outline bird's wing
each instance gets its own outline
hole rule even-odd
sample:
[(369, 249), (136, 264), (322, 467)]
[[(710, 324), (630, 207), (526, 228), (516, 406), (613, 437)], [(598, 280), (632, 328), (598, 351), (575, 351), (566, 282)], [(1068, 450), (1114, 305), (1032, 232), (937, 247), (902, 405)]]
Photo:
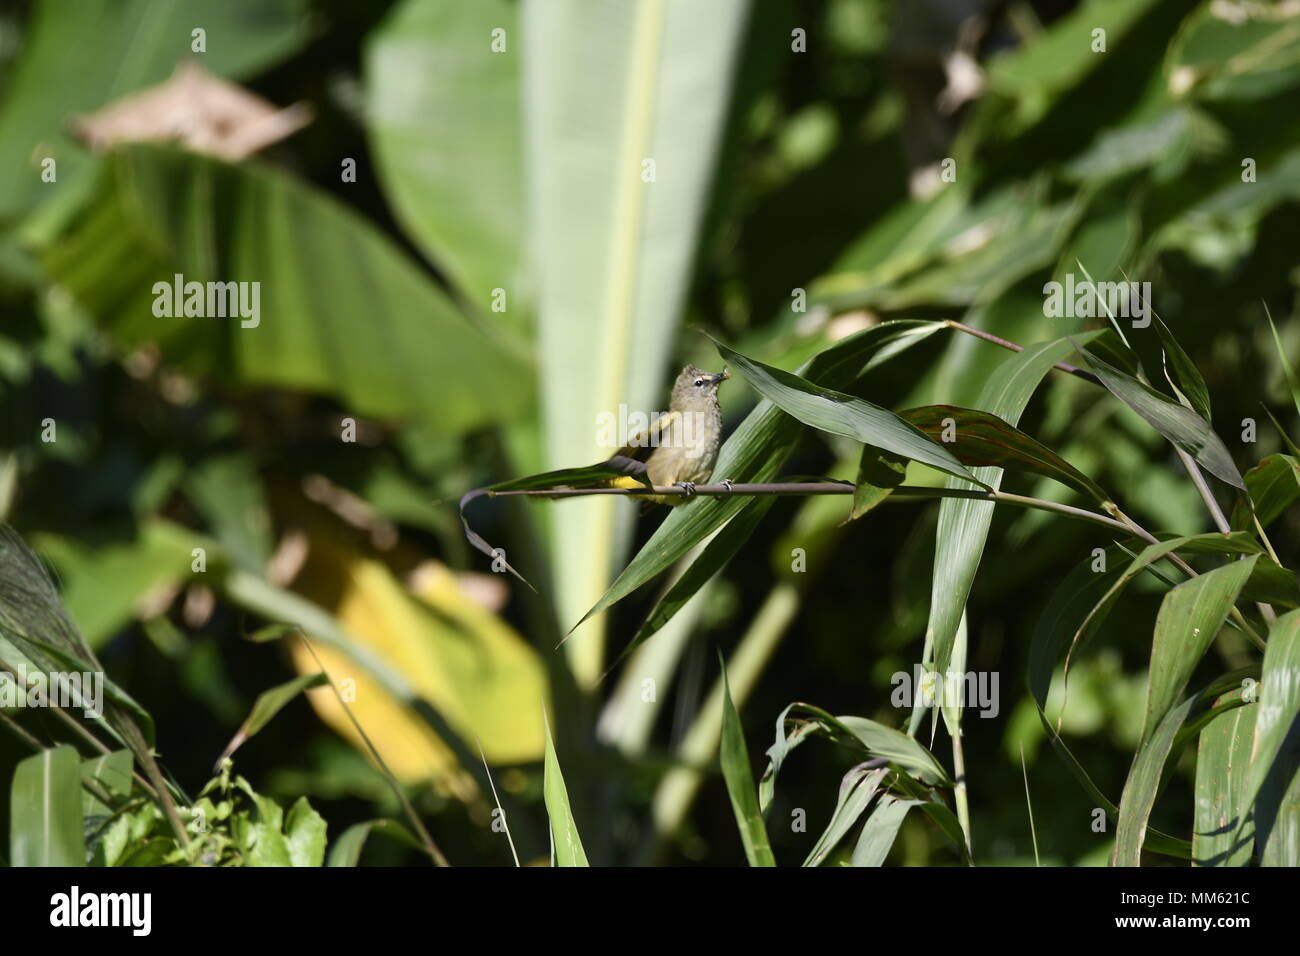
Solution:
[(613, 457), (620, 457), (643, 461), (658, 447), (669, 429), (681, 416), (680, 411), (674, 410), (665, 413), (649, 424), (647, 428), (629, 437), (627, 444), (618, 450)]

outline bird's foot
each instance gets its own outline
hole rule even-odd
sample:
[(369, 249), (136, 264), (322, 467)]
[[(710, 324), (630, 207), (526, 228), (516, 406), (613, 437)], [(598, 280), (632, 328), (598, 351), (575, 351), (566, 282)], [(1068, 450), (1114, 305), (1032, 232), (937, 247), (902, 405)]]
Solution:
[(688, 498), (692, 496), (696, 493), (696, 486), (694, 482), (683, 481), (676, 483), (676, 486), (682, 489), (684, 493), (684, 497)]
[(734, 491), (733, 485), (733, 481), (730, 479), (721, 479), (719, 483), (726, 487), (726, 488), (729, 493)]

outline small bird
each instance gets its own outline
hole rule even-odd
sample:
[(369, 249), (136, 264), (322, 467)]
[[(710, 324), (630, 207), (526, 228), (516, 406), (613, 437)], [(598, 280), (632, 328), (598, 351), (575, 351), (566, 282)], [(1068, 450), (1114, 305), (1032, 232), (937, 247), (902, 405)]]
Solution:
[[(658, 486), (679, 485), (686, 493), (680, 496), (647, 495), (644, 500), (670, 505), (683, 504), (694, 492), (694, 486), (709, 479), (716, 461), (721, 441), (722, 422), (717, 392), (722, 382), (731, 378), (725, 366), (720, 373), (711, 374), (693, 365), (687, 365), (678, 376), (672, 391), (669, 410), (628, 441), (610, 460), (626, 464), (644, 461), (643, 472), (652, 484)], [(610, 486), (634, 489), (645, 487), (637, 478), (626, 476), (610, 480)]]

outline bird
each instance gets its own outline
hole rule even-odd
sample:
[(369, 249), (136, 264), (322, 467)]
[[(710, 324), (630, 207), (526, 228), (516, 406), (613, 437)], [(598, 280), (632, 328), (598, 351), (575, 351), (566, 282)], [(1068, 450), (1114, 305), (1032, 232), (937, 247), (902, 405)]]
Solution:
[[(609, 460), (645, 477), (655, 486), (680, 486), (685, 495), (643, 495), (645, 501), (673, 506), (684, 504), (695, 493), (695, 484), (707, 481), (711, 476), (721, 443), (722, 419), (718, 399), (719, 385), (730, 378), (726, 366), (719, 373), (710, 373), (689, 363), (679, 374), (672, 389), (669, 411), (661, 415), (645, 429), (632, 436)], [(634, 489), (646, 487), (636, 477), (626, 475), (612, 479), (609, 486)]]

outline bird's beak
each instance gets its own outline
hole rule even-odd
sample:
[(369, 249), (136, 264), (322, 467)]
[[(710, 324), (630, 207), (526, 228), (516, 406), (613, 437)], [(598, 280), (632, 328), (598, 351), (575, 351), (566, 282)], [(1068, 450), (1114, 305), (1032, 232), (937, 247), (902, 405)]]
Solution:
[(728, 380), (730, 376), (726, 366), (725, 365), (722, 371), (712, 376), (712, 380), (715, 385), (719, 384), (723, 381)]

